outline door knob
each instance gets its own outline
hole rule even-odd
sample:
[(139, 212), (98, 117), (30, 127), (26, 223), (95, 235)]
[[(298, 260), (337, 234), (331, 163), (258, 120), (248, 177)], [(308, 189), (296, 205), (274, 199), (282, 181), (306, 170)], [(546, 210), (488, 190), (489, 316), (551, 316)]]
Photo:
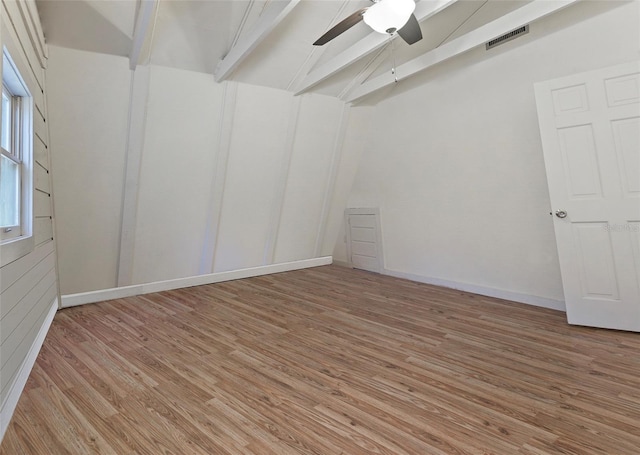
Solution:
[(567, 212), (563, 210), (557, 210), (555, 213), (558, 218), (565, 218), (567, 216)]

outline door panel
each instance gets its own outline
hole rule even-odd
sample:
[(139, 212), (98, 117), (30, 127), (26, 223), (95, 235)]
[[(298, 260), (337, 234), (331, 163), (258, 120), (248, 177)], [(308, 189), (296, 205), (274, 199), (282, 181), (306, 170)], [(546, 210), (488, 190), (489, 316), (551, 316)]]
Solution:
[(352, 241), (371, 242), (376, 242), (376, 236), (375, 229), (371, 228), (367, 228), (355, 227), (351, 226), (351, 237)]
[(638, 102), (640, 98), (640, 75), (636, 74), (622, 76), (605, 79), (605, 88), (609, 107), (613, 107)]
[(623, 190), (627, 197), (638, 197), (640, 194), (640, 155), (637, 150), (640, 150), (640, 118), (629, 118), (627, 119), (617, 120), (612, 122), (612, 129), (617, 156), (620, 166), (620, 175), (623, 186)]
[(556, 115), (560, 115), (570, 113), (584, 112), (589, 110), (586, 90), (586, 86), (583, 84), (580, 85), (553, 90), (552, 93), (554, 111)]
[(356, 255), (367, 256), (375, 258), (377, 257), (376, 244), (371, 242), (366, 242), (352, 241), (352, 254)]
[(640, 283), (640, 221), (630, 221), (629, 224), (630, 228), (628, 231), (630, 242), (632, 249), (637, 277), (638, 282)]
[(371, 271), (378, 271), (378, 263), (376, 258), (369, 257), (365, 256), (353, 255), (352, 258), (352, 265), (354, 268)]
[(376, 228), (376, 219), (375, 215), (371, 214), (351, 214), (349, 218), (350, 219), (351, 227), (356, 228)]
[(640, 61), (536, 84), (536, 99), (549, 191), (554, 215), (554, 224), (567, 310), (568, 322), (575, 324), (640, 331), (640, 185)]
[(597, 298), (615, 300), (619, 300), (618, 280), (615, 268), (614, 254), (609, 230), (607, 228), (607, 223), (574, 223), (574, 235), (578, 257), (574, 258), (580, 269), (581, 286), (583, 298)]
[(579, 126), (564, 128), (558, 130), (562, 155), (564, 170), (567, 180), (568, 191), (570, 198), (585, 198), (602, 197), (602, 188), (596, 155), (596, 150), (593, 132), (591, 125), (579, 125)]

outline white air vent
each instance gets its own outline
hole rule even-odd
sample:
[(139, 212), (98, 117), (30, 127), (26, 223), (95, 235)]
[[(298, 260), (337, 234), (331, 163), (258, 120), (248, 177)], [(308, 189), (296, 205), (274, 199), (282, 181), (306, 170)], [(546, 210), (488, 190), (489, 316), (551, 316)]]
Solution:
[(485, 43), (486, 47), (486, 50), (488, 50), (499, 45), (512, 40), (516, 38), (529, 32), (529, 24), (521, 27), (489, 41)]

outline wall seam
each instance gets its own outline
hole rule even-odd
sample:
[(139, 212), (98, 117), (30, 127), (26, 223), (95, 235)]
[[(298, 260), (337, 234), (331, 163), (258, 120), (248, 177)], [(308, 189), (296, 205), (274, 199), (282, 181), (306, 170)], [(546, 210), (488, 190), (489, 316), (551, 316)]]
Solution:
[(327, 228), (329, 214), (329, 210), (335, 189), (339, 165), (341, 161), (343, 147), (347, 129), (351, 106), (349, 104), (345, 104), (341, 113), (339, 128), (337, 133), (335, 139), (331, 161), (330, 170), (325, 188), (325, 191), (320, 219), (316, 236), (314, 251), (314, 256), (319, 256), (321, 252), (322, 247)]
[(295, 141), (300, 113), (302, 97), (293, 97), (286, 139), (284, 144), (285, 152), (282, 158), (280, 171), (276, 186), (271, 212), (270, 220), (263, 255), (263, 265), (268, 265), (274, 262), (278, 236), (281, 218), (285, 200), (291, 161), (294, 151)]
[(215, 273), (217, 247), (218, 245), (227, 173), (227, 168), (231, 147), (238, 88), (238, 84), (227, 80), (224, 84), (222, 115), (220, 119), (218, 145), (218, 152), (214, 164), (214, 178), (211, 189), (211, 198), (209, 206), (211, 209), (205, 234), (205, 238), (200, 265), (200, 274)]

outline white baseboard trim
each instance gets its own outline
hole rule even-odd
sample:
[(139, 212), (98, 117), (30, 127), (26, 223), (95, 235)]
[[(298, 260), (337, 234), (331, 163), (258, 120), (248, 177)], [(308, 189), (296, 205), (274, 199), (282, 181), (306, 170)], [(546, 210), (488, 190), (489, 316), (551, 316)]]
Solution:
[(46, 317), (23, 362), (13, 382), (10, 386), (9, 391), (0, 409), (0, 442), (2, 441), (26, 383), (39, 353), (58, 308), (58, 300), (56, 297), (51, 304)]
[(567, 312), (564, 301), (499, 289), (472, 284), (452, 281), (418, 275), (386, 269), (384, 269), (383, 274), (399, 278), (407, 279), (413, 281), (449, 288), (486, 296), (542, 307)]
[(234, 280), (308, 268), (332, 264), (332, 256), (323, 257), (237, 270), (169, 280), (148, 283), (74, 294), (62, 295), (62, 303), (61, 308), (66, 308), (91, 303), (157, 292)]

